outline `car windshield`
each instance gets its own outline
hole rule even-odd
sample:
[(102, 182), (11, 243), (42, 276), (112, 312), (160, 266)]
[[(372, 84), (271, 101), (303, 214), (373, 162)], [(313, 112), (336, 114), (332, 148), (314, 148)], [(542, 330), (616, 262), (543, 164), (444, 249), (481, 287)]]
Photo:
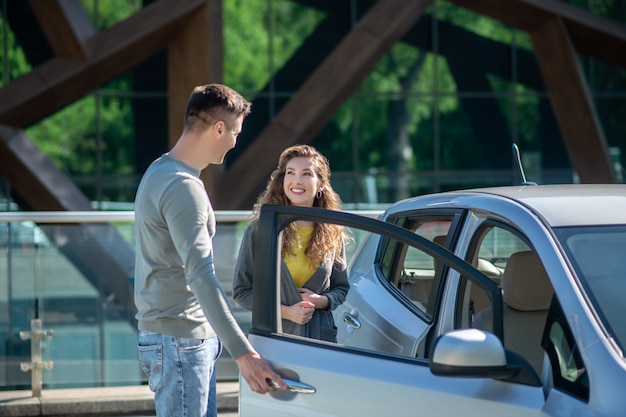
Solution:
[(624, 294), (626, 294), (626, 226), (618, 226), (586, 227), (562, 228), (554, 231), (567, 252), (569, 257), (584, 288), (605, 326), (619, 347), (624, 351), (626, 347), (626, 303), (624, 303)]

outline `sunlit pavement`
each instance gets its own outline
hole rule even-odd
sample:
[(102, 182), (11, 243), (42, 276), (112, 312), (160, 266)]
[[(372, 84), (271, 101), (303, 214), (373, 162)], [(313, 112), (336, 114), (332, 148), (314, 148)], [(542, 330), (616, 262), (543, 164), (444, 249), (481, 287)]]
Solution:
[[(114, 417), (115, 416), (155, 417), (153, 394), (146, 385), (134, 386), (43, 390), (41, 398), (33, 397), (30, 390), (10, 391), (0, 391), (0, 416), (7, 417), (53, 416), (88, 416), (93, 415)], [(225, 417), (237, 417), (239, 383), (235, 382), (218, 382), (217, 387), (218, 395), (217, 400), (219, 415)]]

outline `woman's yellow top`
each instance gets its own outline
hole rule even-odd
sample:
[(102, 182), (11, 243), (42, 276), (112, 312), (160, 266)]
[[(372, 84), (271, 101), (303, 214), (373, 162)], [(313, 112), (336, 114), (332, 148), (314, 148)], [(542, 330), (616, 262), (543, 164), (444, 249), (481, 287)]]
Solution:
[(308, 246), (310, 242), (313, 230), (313, 226), (296, 226), (300, 243), (299, 247), (295, 248), (294, 254), (286, 253), (283, 259), (297, 287), (301, 288), (315, 272), (318, 267), (311, 265), (311, 261), (305, 253), (305, 250)]

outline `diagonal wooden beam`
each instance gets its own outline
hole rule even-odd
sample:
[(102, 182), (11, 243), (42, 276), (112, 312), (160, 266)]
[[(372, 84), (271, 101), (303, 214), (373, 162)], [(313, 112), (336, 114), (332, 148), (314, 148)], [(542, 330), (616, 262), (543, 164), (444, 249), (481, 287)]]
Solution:
[[(194, 13), (199, 9), (206, 10), (207, 0), (189, 0), (181, 4), (175, 0), (160, 0), (127, 20), (91, 38), (84, 44), (90, 61), (86, 62), (57, 58), (39, 67), (30, 74), (17, 80), (0, 90), (0, 117), (19, 126), (25, 126), (60, 108), (168, 45), (170, 41), (178, 36), (187, 22), (197, 20)], [(129, 279), (133, 275), (134, 252), (114, 228), (106, 224), (79, 225), (79, 232), (70, 232), (59, 226), (41, 226), (51, 236), (62, 237), (59, 249), (107, 299), (112, 299), (119, 309), (122, 316), (135, 326), (133, 295)], [(90, 202), (75, 185), (64, 175), (53, 164), (19, 128), (0, 125), (0, 174), (7, 178), (12, 187), (29, 206), (38, 210), (61, 210), (84, 211), (91, 210)]]
[(52, 162), (27, 136), (21, 129), (0, 125), (0, 159), (2, 163), (0, 167), (0, 175), (4, 176), (27, 204), (39, 210), (73, 210), (78, 211), (91, 210), (90, 202), (69, 178), (56, 168)]
[(75, 0), (29, 0), (29, 4), (54, 51), (57, 56), (80, 61), (86, 61), (90, 58), (88, 52), (84, 45), (87, 40), (93, 36), (96, 32), (80, 2)]
[(457, 5), (498, 20), (512, 27), (526, 31), (531, 32), (540, 27), (547, 21), (557, 17), (561, 19), (576, 50), (581, 53), (618, 67), (626, 68), (626, 27), (611, 20), (591, 13), (583, 9), (558, 0), (449, 0)]
[(309, 142), (328, 121), (340, 106), (358, 86), (384, 55), (411, 27), (419, 18), (432, 0), (378, 0), (367, 13), (294, 95), (288, 104), (284, 106), (274, 119), (236, 161), (216, 186), (218, 190), (213, 199), (217, 207), (238, 208), (250, 209), (259, 192), (263, 189), (271, 172), (275, 166), (280, 152), (292, 144)]
[(84, 45), (91, 59), (87, 62), (81, 62), (59, 57), (55, 58), (0, 89), (0, 123), (23, 128), (51, 114), (84, 95), (89, 91), (119, 75), (160, 50), (164, 49), (169, 42), (200, 7), (204, 6), (208, 0), (187, 0), (183, 2), (176, 0), (160, 0), (151, 4), (124, 21), (90, 38)]
[(597, 117), (594, 105), (588, 90), (584, 75), (579, 63), (576, 52), (570, 40), (561, 18), (555, 17), (530, 32), (535, 52), (568, 152), (572, 164), (583, 183), (613, 183), (617, 181), (602, 128)]

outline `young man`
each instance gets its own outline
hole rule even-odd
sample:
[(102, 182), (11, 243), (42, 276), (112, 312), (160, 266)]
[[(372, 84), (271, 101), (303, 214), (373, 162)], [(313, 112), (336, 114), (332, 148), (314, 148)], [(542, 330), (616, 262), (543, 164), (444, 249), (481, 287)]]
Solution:
[(215, 273), (213, 260), (212, 237), (215, 231), (215, 216), (199, 174), (208, 164), (221, 164), (226, 153), (234, 147), (244, 119), (250, 113), (251, 104), (235, 91), (223, 85), (210, 84), (195, 88), (190, 96), (185, 115), (184, 130), (174, 147), (151, 164), (140, 182), (135, 201), (136, 263), (135, 268), (135, 300), (139, 330), (138, 349), (141, 366), (148, 376), (150, 389), (154, 391), (157, 416), (216, 416), (215, 363), (223, 343), (235, 360), (242, 375), (253, 391), (263, 394), (274, 390), (267, 380), (273, 380), (286, 390), (287, 386), (250, 344), (233, 316), (231, 308)]

